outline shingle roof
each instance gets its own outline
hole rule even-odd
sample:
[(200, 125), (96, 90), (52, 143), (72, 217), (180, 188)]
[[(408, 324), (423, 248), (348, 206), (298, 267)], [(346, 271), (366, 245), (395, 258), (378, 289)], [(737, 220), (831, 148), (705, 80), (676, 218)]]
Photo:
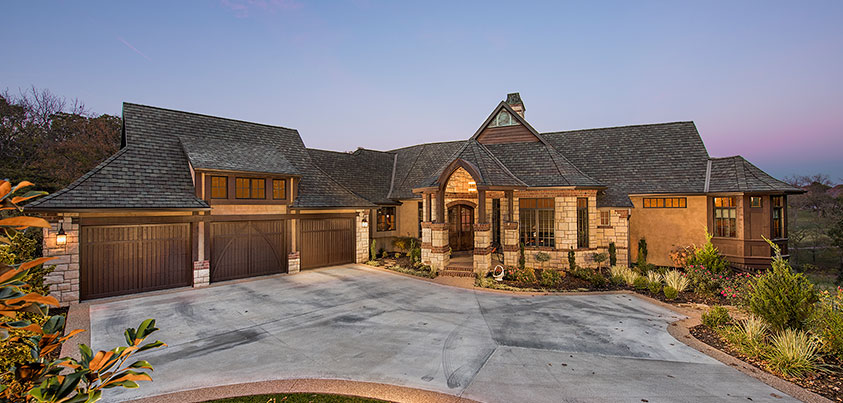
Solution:
[(273, 144), (242, 141), (221, 140), (203, 137), (189, 136), (180, 137), (182, 146), (193, 168), (198, 169), (255, 172), (289, 175), (299, 175), (298, 171), (277, 149)]
[(340, 183), (346, 188), (363, 198), (375, 204), (398, 204), (395, 200), (390, 199), (389, 194), (391, 187), (393, 170), (397, 154), (387, 152), (370, 150), (360, 148), (351, 153), (311, 149), (307, 149), (314, 163), (324, 172)]
[(599, 206), (630, 207), (629, 194), (648, 193), (700, 193), (704, 191), (706, 167), (709, 155), (693, 122), (666, 123), (546, 133), (541, 136), (553, 146), (578, 168), (608, 187), (598, 199)]
[(767, 174), (740, 156), (717, 158), (711, 158), (711, 171), (708, 192), (763, 192), (774, 191), (802, 193), (803, 190), (776, 179)]
[(528, 186), (514, 175), (484, 146), (475, 140), (471, 139), (465, 143), (421, 184), (418, 187), (438, 186), (440, 177), (445, 170), (450, 165), (452, 161), (459, 159), (470, 163), (480, 173), (480, 178), (475, 178), (478, 186), (510, 186), (517, 187)]
[(420, 198), (420, 196), (413, 193), (412, 189), (417, 187), (433, 175), (435, 171), (450, 161), (450, 158), (468, 141), (453, 141), (449, 142), (427, 143), (388, 151), (397, 155), (397, 160), (393, 190), (391, 196), (397, 200), (403, 199)]
[[(344, 188), (314, 165), (297, 131), (292, 129), (128, 103), (124, 103), (123, 112), (125, 148), (106, 162), (104, 167), (97, 168), (66, 189), (29, 206), (37, 208), (166, 208), (192, 206), (207, 208), (207, 204), (195, 197), (185, 149), (201, 165), (227, 170), (268, 172), (301, 175), (298, 195), (292, 207), (368, 207), (372, 204)], [(210, 156), (211, 150), (220, 148), (227, 142), (231, 147), (223, 156)], [(257, 149), (268, 155), (264, 157), (248, 154)], [(105, 200), (103, 195), (116, 199), (115, 194), (123, 195), (119, 200)], [(269, 161), (271, 155), (282, 156), (277, 160)]]
[(160, 208), (165, 209), (209, 209), (208, 204), (195, 196), (192, 181), (185, 157), (180, 150), (165, 149), (159, 150), (158, 157), (151, 159), (148, 152), (141, 147), (127, 146), (78, 179), (66, 188), (27, 204), (26, 209), (80, 209), (103, 208), (140, 209)]
[(550, 145), (542, 142), (526, 142), (522, 143), (494, 144), (485, 145), (514, 175), (529, 186), (538, 187), (565, 186), (594, 187), (601, 187), (602, 183), (585, 174), (554, 148)]

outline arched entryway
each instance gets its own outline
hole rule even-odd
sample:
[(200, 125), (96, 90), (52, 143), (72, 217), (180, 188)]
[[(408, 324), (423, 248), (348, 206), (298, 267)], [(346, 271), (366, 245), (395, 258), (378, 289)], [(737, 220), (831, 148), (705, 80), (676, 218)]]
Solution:
[(469, 251), (474, 249), (474, 235), (473, 231), (474, 217), (474, 207), (467, 204), (455, 204), (448, 207), (449, 239), (449, 245), (454, 252), (461, 251)]

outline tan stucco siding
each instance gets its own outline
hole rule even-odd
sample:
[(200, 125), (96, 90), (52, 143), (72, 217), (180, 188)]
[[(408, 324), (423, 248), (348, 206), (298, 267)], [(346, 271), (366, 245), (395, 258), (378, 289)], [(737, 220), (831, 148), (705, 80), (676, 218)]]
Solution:
[(422, 201), (419, 199), (417, 200), (408, 200), (402, 201), (402, 204), (396, 208), (397, 218), (396, 216), (397, 227), (396, 236), (419, 238), (419, 227), (418, 204)]
[(673, 265), (668, 255), (672, 249), (681, 246), (702, 245), (705, 241), (705, 231), (707, 220), (707, 196), (676, 196), (672, 195), (669, 197), (687, 197), (687, 208), (643, 208), (643, 202), (644, 196), (629, 196), (634, 206), (632, 210), (630, 220), (629, 236), (631, 261), (637, 260), (638, 255), (637, 251), (638, 243), (642, 237), (646, 239), (648, 252), (648, 261), (654, 265), (668, 266)]

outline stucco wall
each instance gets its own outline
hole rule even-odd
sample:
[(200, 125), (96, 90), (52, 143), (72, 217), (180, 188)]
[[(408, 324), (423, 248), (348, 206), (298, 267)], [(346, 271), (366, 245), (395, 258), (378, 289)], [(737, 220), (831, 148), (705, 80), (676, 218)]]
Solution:
[(632, 261), (638, 260), (637, 246), (640, 239), (645, 237), (648, 248), (648, 261), (654, 265), (670, 266), (669, 252), (673, 249), (680, 246), (702, 245), (705, 241), (705, 232), (707, 217), (706, 196), (672, 196), (674, 197), (687, 197), (687, 208), (643, 208), (643, 196), (630, 196), (635, 208), (631, 210), (630, 225), (630, 252)]

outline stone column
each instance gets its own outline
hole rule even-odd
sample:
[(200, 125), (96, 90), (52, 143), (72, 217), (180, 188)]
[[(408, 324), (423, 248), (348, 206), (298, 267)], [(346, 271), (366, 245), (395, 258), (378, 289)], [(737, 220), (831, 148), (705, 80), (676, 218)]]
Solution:
[(474, 249), (473, 264), (475, 274), (485, 275), (491, 267), (491, 243), (492, 235), (490, 223), (478, 223), (474, 225)]
[(370, 214), (365, 210), (358, 210), (355, 222), (356, 227), (356, 263), (366, 263), (369, 259), (369, 244), (370, 240), (369, 235), (370, 232), (368, 227), (363, 227), (363, 218)]
[(446, 268), (449, 263), (450, 257), (450, 251), (448, 235), (448, 223), (430, 223), (431, 239), (431, 244), (429, 258), (431, 268), (436, 272), (440, 271)]
[(198, 260), (193, 262), (193, 287), (196, 288), (204, 287), (209, 285), (210, 277), (210, 262), (207, 260)]
[[(50, 294), (58, 300), (61, 306), (66, 306), (79, 303), (79, 284), (80, 280), (79, 261), (79, 224), (73, 222), (73, 218), (78, 217), (78, 214), (65, 214), (57, 217), (49, 218), (52, 227), (43, 229), (43, 256), (55, 258), (44, 265), (49, 266), (55, 265), (55, 269), (45, 277), (44, 283), (49, 286)], [(56, 240), (60, 227), (64, 230), (66, 237), (66, 242), (63, 246), (57, 244)]]
[(431, 227), (432, 223), (428, 221), (422, 222), (422, 227), (421, 260), (423, 264), (430, 265), (431, 263), (432, 233)]
[(288, 273), (292, 274), (300, 272), (300, 252), (296, 251), (288, 254)]
[(520, 252), (519, 241), (519, 226), (517, 222), (506, 222), (502, 224), (504, 235), (502, 240), (503, 244), (502, 246), (504, 254), (504, 265), (509, 266), (517, 266)]

